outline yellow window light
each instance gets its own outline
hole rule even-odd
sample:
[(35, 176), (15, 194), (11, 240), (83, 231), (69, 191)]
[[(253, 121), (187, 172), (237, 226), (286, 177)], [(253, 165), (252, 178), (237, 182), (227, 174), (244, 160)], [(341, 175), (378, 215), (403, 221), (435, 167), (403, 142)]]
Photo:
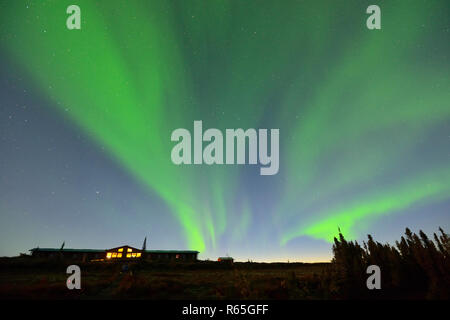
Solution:
[(106, 257), (109, 259), (111, 258), (111, 252), (108, 252)]
[(136, 253), (132, 253), (132, 257), (136, 257)]
[(128, 252), (132, 252), (132, 249), (130, 248), (127, 249)]
[(137, 253), (136, 257), (137, 255), (137, 257), (141, 257), (141, 253)]
[(119, 252), (123, 252), (123, 248), (119, 248), (118, 251)]
[(129, 253), (125, 256), (128, 258), (132, 257), (131, 256), (131, 254)]
[(116, 258), (117, 257), (117, 253), (112, 253), (112, 258)]
[(118, 253), (117, 257), (120, 258), (122, 258), (122, 253)]

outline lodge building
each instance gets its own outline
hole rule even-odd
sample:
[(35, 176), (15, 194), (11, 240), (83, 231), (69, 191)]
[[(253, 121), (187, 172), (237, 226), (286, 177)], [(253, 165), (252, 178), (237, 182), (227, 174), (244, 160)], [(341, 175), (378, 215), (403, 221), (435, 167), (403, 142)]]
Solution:
[(161, 260), (166, 261), (196, 261), (197, 259), (198, 251), (185, 250), (146, 250), (145, 247), (145, 241), (142, 249), (135, 248), (127, 245), (104, 250), (102, 249), (68, 249), (64, 248), (64, 244), (59, 248), (34, 248), (30, 250), (32, 257), (40, 258), (53, 259), (59, 258), (76, 261), (81, 261), (85, 262), (90, 261), (111, 261), (134, 260), (139, 260), (143, 259), (153, 261)]

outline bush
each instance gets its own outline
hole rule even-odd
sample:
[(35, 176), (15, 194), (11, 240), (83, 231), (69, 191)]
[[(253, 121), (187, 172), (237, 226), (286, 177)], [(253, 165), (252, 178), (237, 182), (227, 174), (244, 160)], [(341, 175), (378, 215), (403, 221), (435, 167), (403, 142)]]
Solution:
[[(434, 234), (434, 241), (430, 240), (424, 232), (420, 231), (418, 236), (407, 228), (403, 237), (397, 242), (395, 247), (388, 244), (382, 244), (374, 240), (370, 234), (367, 241), (361, 246), (355, 241), (347, 241), (339, 231), (339, 239), (335, 238), (333, 248), (334, 257), (330, 268), (326, 270), (322, 276), (322, 296), (340, 299), (369, 298), (413, 298), (450, 299), (450, 264), (449, 251), (450, 245), (449, 236), (440, 228), (440, 235)], [(368, 290), (366, 286), (367, 275), (366, 270), (369, 265), (379, 265), (381, 273), (382, 290)]]

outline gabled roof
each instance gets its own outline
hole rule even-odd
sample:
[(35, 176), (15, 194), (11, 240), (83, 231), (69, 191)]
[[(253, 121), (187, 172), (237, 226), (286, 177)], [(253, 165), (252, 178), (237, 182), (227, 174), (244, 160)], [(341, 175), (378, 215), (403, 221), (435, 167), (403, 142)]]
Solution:
[(137, 248), (126, 245), (122, 245), (124, 246), (115, 247), (115, 248), (108, 249), (105, 251), (112, 251), (117, 250), (121, 248), (130, 248), (134, 251), (137, 251), (142, 252), (142, 250)]

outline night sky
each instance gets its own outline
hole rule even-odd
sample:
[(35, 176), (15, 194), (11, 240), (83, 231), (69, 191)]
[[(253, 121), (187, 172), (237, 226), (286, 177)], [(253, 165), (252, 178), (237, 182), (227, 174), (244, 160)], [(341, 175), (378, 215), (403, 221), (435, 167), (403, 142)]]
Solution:
[[(242, 261), (328, 261), (331, 257), (332, 240), (339, 227), (347, 238), (361, 240), (370, 232), (379, 242), (394, 242), (407, 227), (432, 233), (440, 226), (450, 232), (450, 1), (376, 1), (356, 0), (262, 1), (215, 0), (115, 1), (72, 0), (44, 1), (5, 0), (0, 2), (0, 256), (12, 256), (36, 247), (59, 247), (64, 240), (67, 248), (111, 248), (124, 244), (139, 247), (147, 235), (147, 249), (199, 249), (201, 259), (213, 259), (227, 254)], [(260, 165), (173, 165), (170, 156), (175, 143), (170, 140), (172, 131), (180, 127), (193, 131), (193, 120), (202, 120), (205, 129), (263, 128), (280, 130), (280, 169), (277, 175), (260, 176)], [(66, 29), (66, 8), (73, 3), (81, 7), (81, 30)], [(381, 30), (366, 29), (366, 8), (373, 3), (381, 7)]]

